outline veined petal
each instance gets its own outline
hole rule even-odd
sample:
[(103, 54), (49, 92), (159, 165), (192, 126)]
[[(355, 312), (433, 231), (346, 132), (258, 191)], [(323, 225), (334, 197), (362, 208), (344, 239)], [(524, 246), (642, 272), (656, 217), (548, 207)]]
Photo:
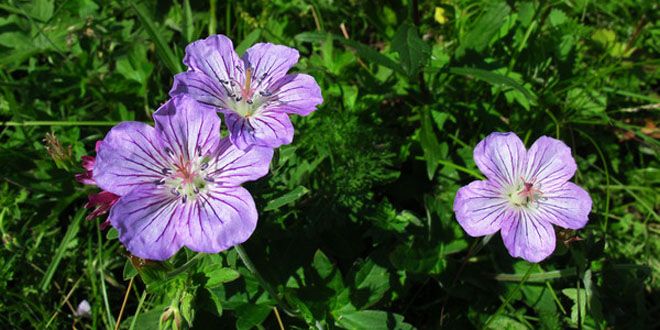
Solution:
[(527, 153), (527, 162), (524, 174), (528, 180), (532, 180), (536, 179), (535, 184), (538, 188), (544, 192), (553, 187), (561, 185), (570, 179), (575, 173), (577, 166), (571, 154), (571, 149), (562, 141), (544, 136), (542, 136), (533, 144)]
[(273, 94), (277, 99), (269, 108), (275, 108), (288, 113), (293, 113), (305, 116), (315, 110), (317, 105), (321, 104), (323, 100), (322, 94), (319, 86), (313, 77), (306, 74), (288, 74), (276, 82), (269, 88)]
[(220, 83), (224, 81), (229, 82), (236, 79), (240, 84), (243, 81), (239, 79), (242, 75), (243, 67), (243, 63), (238, 57), (234, 50), (232, 41), (224, 35), (214, 35), (202, 40), (196, 41), (188, 45), (185, 51), (186, 53), (183, 61), (187, 66), (195, 71), (200, 71), (212, 79)]
[(551, 255), (555, 248), (556, 240), (554, 229), (550, 223), (540, 218), (537, 213), (521, 210), (513, 217), (503, 223), (501, 231), (502, 238), (507, 249), (512, 257), (520, 257), (530, 262), (539, 262)]
[(284, 77), (288, 70), (298, 62), (299, 54), (297, 50), (289, 47), (267, 43), (257, 43), (248, 49), (242, 57), (245, 63), (245, 68), (251, 68), (253, 80), (259, 84), (264, 85), (268, 85)]
[(273, 149), (265, 147), (255, 146), (245, 151), (239, 149), (226, 138), (221, 140), (214, 160), (210, 165), (209, 175), (215, 183), (221, 186), (237, 186), (245, 182), (256, 180), (264, 176), (268, 173), (270, 164), (273, 154)]
[(538, 201), (538, 213), (541, 218), (551, 223), (563, 228), (574, 229), (579, 229), (585, 226), (588, 221), (588, 216), (591, 210), (592, 204), (592, 200), (587, 192), (582, 188), (571, 182), (566, 182), (552, 191), (545, 191), (540, 201)]
[(179, 231), (184, 239), (185, 245), (192, 250), (199, 252), (214, 253), (220, 252), (247, 240), (253, 232), (256, 226), (258, 215), (254, 202), (249, 192), (241, 187), (228, 187), (220, 188), (216, 187), (207, 194), (199, 195), (196, 201), (187, 207)]
[(276, 148), (282, 145), (291, 143), (293, 139), (293, 127), (287, 113), (272, 111), (265, 111), (246, 118), (242, 117), (238, 114), (225, 112), (225, 117), (232, 142), (240, 149), (244, 150), (253, 145)]
[(475, 162), (479, 168), (486, 176), (489, 179), (496, 182), (502, 186), (509, 186), (519, 181), (520, 177), (523, 173), (526, 157), (526, 150), (520, 138), (515, 133), (500, 133), (496, 132), (489, 135), (476, 146), (474, 150), (474, 158)]
[(163, 177), (162, 171), (167, 165), (166, 155), (162, 152), (163, 147), (154, 128), (146, 124), (137, 122), (123, 122), (112, 128), (103, 141), (97, 154), (93, 172), (93, 179), (100, 188), (120, 196), (125, 195), (135, 187), (145, 184), (151, 185)]
[(205, 106), (186, 96), (178, 96), (171, 99), (159, 108), (154, 114), (155, 127), (164, 145), (172, 150), (176, 156), (181, 155), (186, 159), (191, 159), (191, 156), (199, 153), (206, 155), (211, 153), (219, 141), (220, 137), (220, 120), (216, 112), (211, 108)]
[(458, 190), (453, 207), (458, 221), (464, 230), (471, 236), (475, 237), (493, 234), (501, 228), (503, 221), (509, 221), (513, 215), (514, 211), (510, 209), (508, 201), (503, 197), (499, 187), (487, 181), (474, 181)]
[(183, 241), (177, 231), (177, 227), (180, 221), (186, 217), (186, 204), (181, 203), (174, 199), (162, 188), (145, 187), (136, 189), (124, 196), (112, 207), (109, 219), (113, 227), (119, 231), (119, 239), (128, 250), (134, 255), (144, 259), (163, 260), (167, 259), (176, 253), (183, 246)]
[(220, 82), (199, 71), (188, 71), (175, 75), (173, 86), (169, 93), (172, 97), (179, 95), (188, 95), (200, 103), (220, 108), (227, 108), (226, 101), (228, 97), (227, 89), (222, 86)]

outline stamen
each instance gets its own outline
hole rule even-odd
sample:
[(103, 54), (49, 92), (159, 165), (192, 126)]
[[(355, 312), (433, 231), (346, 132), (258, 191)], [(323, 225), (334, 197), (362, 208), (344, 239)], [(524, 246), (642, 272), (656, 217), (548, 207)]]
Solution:
[(168, 147), (167, 148), (166, 146), (165, 151), (169, 156), (173, 157), (174, 155), (173, 151)]
[(203, 163), (202, 163), (200, 167), (201, 170), (205, 170), (209, 167), (209, 163), (207, 162)]
[(212, 183), (214, 183), (214, 179), (210, 177), (209, 178), (208, 176), (203, 179), (206, 181)]
[(185, 204), (187, 201), (187, 195), (184, 194), (182, 198), (182, 204)]
[(242, 98), (243, 97), (239, 96), (235, 98), (235, 101), (238, 102), (242, 100)]
[(271, 96), (272, 94), (273, 93), (263, 90), (259, 92), (260, 94), (261, 95), (265, 97)]
[(163, 173), (161, 174), (167, 175), (171, 174), (171, 170), (168, 168), (163, 168), (161, 172)]
[(196, 150), (198, 157), (202, 157), (202, 152), (201, 147), (197, 146), (196, 149)]
[(177, 189), (173, 188), (169, 191), (176, 196), (179, 196), (180, 194), (180, 193)]
[(155, 180), (154, 183), (156, 185), (163, 185), (165, 182), (165, 178), (160, 178), (162, 179)]
[(245, 102), (248, 104), (253, 104), (253, 100), (250, 99)]
[(196, 186), (193, 187), (193, 192), (196, 194), (198, 194), (200, 191), (198, 187)]

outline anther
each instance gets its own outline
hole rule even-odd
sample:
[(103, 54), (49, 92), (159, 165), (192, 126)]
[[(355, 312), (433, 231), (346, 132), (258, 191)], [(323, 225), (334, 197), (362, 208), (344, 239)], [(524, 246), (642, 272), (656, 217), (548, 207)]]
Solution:
[(263, 91), (258, 92), (260, 93), (260, 95), (267, 97), (272, 95), (273, 94), (267, 91), (261, 90)]
[(196, 194), (198, 194), (200, 191), (198, 187), (196, 186), (194, 187), (193, 188), (193, 192)]
[(253, 100), (249, 99), (245, 102), (248, 104), (253, 104)]
[(196, 150), (198, 157), (201, 157), (202, 156), (202, 152), (201, 147), (197, 146), (196, 149)]
[(203, 163), (202, 163), (200, 167), (201, 170), (205, 170), (209, 167), (209, 163), (207, 162)]
[(180, 193), (177, 189), (173, 188), (169, 191), (173, 194), (177, 196), (181, 195), (180, 194)]
[(185, 204), (187, 201), (187, 195), (183, 195), (182, 199), (180, 200), (182, 200), (182, 204)]
[(208, 176), (203, 179), (206, 181), (212, 183), (214, 183), (214, 179), (210, 177), (209, 178)]
[(170, 156), (174, 156), (174, 154), (172, 150), (170, 148), (166, 147), (165, 150), (166, 153)]
[(171, 173), (171, 170), (168, 168), (163, 168), (161, 172), (163, 173), (161, 174), (168, 175)]
[(242, 98), (243, 97), (239, 96), (235, 98), (235, 101), (238, 102), (242, 100)]
[(160, 178), (162, 179), (155, 180), (154, 183), (156, 185), (163, 185), (165, 182), (165, 178)]

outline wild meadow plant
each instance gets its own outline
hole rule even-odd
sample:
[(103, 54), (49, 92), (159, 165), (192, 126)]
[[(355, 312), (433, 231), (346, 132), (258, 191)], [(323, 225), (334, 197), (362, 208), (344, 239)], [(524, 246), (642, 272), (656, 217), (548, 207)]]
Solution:
[(10, 0), (0, 4), (0, 291), (0, 328), (87, 329), (307, 329), (558, 329), (657, 328), (660, 323), (660, 248), (658, 176), (658, 10), (654, 2), (453, 0), (449, 1), (183, 1), (166, 2)]

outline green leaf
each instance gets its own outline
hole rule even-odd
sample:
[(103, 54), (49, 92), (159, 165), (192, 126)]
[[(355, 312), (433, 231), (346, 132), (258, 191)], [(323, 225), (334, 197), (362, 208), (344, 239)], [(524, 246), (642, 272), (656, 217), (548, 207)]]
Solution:
[(417, 29), (413, 24), (406, 22), (399, 27), (392, 40), (392, 49), (399, 54), (399, 61), (401, 66), (406, 72), (411, 79), (413, 77), (418, 73), (420, 68), (426, 64), (431, 55), (431, 47), (418, 36)]
[(111, 240), (117, 239), (119, 234), (118, 235), (118, 231), (114, 228), (112, 226), (108, 231), (106, 235), (106, 239)]
[(568, 92), (566, 101), (569, 108), (581, 113), (590, 114), (600, 114), (605, 112), (607, 104), (607, 97), (594, 90), (590, 90), (579, 88), (573, 88)]
[(495, 86), (503, 86), (512, 88), (521, 93), (532, 103), (536, 103), (536, 95), (520, 84), (511, 78), (495, 72), (473, 68), (461, 67), (453, 67), (449, 69), (451, 73), (466, 76), (470, 76), (488, 83)]
[(580, 326), (584, 323), (586, 314), (586, 300), (587, 298), (585, 289), (580, 288), (579, 293), (576, 288), (568, 288), (561, 291), (563, 294), (573, 301), (573, 305), (571, 309), (571, 321), (574, 325), (578, 325), (578, 311), (579, 313)]
[(207, 288), (212, 288), (220, 285), (226, 283), (236, 280), (240, 277), (240, 273), (233, 269), (224, 267), (226, 268), (219, 268), (214, 270), (210, 272), (206, 272), (206, 275), (208, 278), (206, 285)]
[(136, 12), (145, 29), (155, 44), (158, 56), (165, 64), (173, 75), (182, 71), (181, 61), (174, 53), (163, 38), (161, 33), (152, 20), (143, 4), (137, 4), (133, 2), (129, 2)]
[(236, 47), (236, 51), (239, 55), (240, 56), (261, 37), (262, 30), (257, 28), (247, 35), (240, 44)]
[(131, 278), (135, 277), (138, 273), (137, 269), (134, 267), (129, 258), (125, 263), (123, 270), (123, 278), (124, 280), (128, 280)]
[(194, 29), (192, 12), (189, 0), (183, 0), (183, 20), (182, 29), (184, 40), (188, 43), (192, 42), (194, 37)]
[(309, 190), (303, 186), (298, 186), (289, 192), (283, 195), (268, 202), (264, 210), (265, 211), (275, 210), (285, 205), (292, 203), (300, 198), (309, 192)]
[(383, 54), (370, 47), (359, 42), (344, 38), (343, 37), (326, 33), (314, 32), (304, 32), (295, 36), (295, 39), (302, 42), (315, 42), (320, 43), (325, 41), (328, 36), (334, 40), (354, 49), (357, 52), (358, 56), (370, 62), (383, 66), (401, 74), (406, 74), (406, 71), (395, 61)]
[(387, 269), (376, 264), (373, 260), (370, 259), (364, 263), (356, 274), (353, 287), (354, 292), (353, 299), (357, 307), (368, 307), (374, 304), (380, 300), (390, 287), (390, 274)]
[(501, 330), (499, 329), (506, 330), (528, 330), (528, 327), (524, 324), (508, 316), (502, 315), (497, 315), (493, 319), (485, 329)]
[(376, 310), (364, 310), (360, 311), (351, 311), (337, 315), (335, 324), (346, 329), (366, 329), (370, 330), (403, 329), (415, 329), (412, 325), (404, 322), (403, 316), (397, 314)]
[(479, 52), (483, 51), (489, 44), (492, 38), (498, 34), (501, 28), (510, 12), (510, 8), (506, 2), (500, 1), (498, 2), (494, 2), (483, 9), (482, 13), (470, 27), (466, 35), (461, 40), (461, 47), (469, 49), (473, 49)]
[(433, 128), (433, 121), (429, 113), (430, 109), (422, 109), (421, 118), (420, 138), (420, 142), (426, 161), (427, 169), (427, 173), (429, 180), (433, 179), (436, 169), (440, 164), (439, 160), (446, 158), (448, 148), (446, 144), (442, 145), (439, 142)]
[(266, 318), (273, 308), (269, 305), (265, 304), (256, 304), (248, 303), (241, 306), (237, 308), (235, 312), (237, 317), (236, 328), (239, 329), (249, 329), (253, 327), (262, 323)]

